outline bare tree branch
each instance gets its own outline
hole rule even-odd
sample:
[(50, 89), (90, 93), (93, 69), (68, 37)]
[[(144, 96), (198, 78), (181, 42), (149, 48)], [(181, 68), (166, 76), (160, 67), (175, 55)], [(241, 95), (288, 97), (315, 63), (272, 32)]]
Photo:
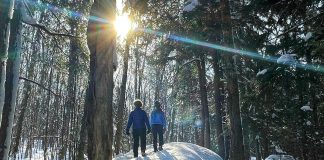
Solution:
[(28, 79), (24, 77), (19, 77), (19, 79), (21, 79), (35, 84), (48, 91), (49, 91), (56, 96), (60, 97), (62, 96), (58, 94), (51, 90), (52, 89), (47, 88), (41, 84), (32, 80)]
[(76, 36), (73, 35), (61, 33), (56, 33), (51, 31), (43, 25), (38, 23), (37, 22), (33, 17), (32, 18), (31, 12), (29, 8), (27, 3), (24, 1), (23, 0), (22, 13), (22, 22), (26, 24), (30, 25), (34, 27), (36, 27), (44, 31), (48, 34), (54, 36), (63, 36), (75, 38), (81, 38)]
[(44, 26), (40, 24), (31, 23), (24, 21), (23, 21), (24, 23), (30, 25), (34, 27), (36, 27), (44, 31), (48, 34), (54, 36), (63, 36), (75, 38), (81, 38), (73, 35), (61, 33), (55, 33), (50, 31)]

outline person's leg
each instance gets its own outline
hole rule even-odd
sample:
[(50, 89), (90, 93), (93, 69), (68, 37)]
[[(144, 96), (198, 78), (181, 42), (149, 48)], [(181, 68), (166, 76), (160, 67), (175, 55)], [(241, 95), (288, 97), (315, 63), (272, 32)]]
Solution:
[(141, 143), (141, 150), (143, 151), (144, 150), (145, 152), (146, 146), (146, 129), (144, 128), (145, 129), (141, 129), (140, 135)]
[(133, 149), (134, 157), (138, 157), (138, 153), (139, 141), (139, 133), (138, 129), (134, 129), (133, 132), (133, 140), (134, 138)]
[(145, 154), (146, 146), (146, 129), (144, 128), (145, 129), (141, 129), (140, 135), (141, 143), (141, 148), (142, 156), (146, 155)]
[(164, 143), (163, 138), (163, 125), (158, 125), (158, 129), (159, 141), (159, 150), (160, 150), (164, 149), (162, 147)]
[(156, 126), (158, 125), (152, 125), (152, 129), (153, 139), (153, 144), (154, 152), (158, 151), (157, 150), (157, 133), (158, 135), (157, 127)]

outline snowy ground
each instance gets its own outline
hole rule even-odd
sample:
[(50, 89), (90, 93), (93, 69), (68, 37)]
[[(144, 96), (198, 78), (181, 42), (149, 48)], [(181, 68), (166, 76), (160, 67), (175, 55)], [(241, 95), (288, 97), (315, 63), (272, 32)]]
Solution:
[[(222, 160), (222, 158), (212, 151), (194, 144), (181, 142), (171, 142), (173, 143), (168, 143), (163, 146), (164, 150), (154, 153), (153, 150), (153, 146), (151, 145), (147, 146), (147, 148), (146, 152), (148, 155), (144, 157), (140, 156), (136, 159), (140, 160), (154, 160), (158, 159), (163, 160)], [(131, 151), (125, 154), (119, 155), (114, 158), (114, 160), (120, 160), (135, 159), (134, 157), (133, 159), (133, 152), (131, 149)], [(139, 156), (140, 154), (140, 147), (139, 149)]]

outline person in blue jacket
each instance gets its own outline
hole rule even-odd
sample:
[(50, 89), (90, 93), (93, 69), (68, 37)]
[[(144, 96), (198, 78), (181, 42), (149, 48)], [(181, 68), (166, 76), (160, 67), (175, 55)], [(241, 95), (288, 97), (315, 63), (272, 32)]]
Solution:
[(133, 145), (133, 149), (134, 157), (138, 157), (138, 155), (139, 139), (141, 142), (141, 152), (142, 156), (145, 156), (147, 154), (145, 153), (146, 147), (146, 133), (150, 133), (151, 132), (151, 128), (149, 124), (149, 120), (146, 112), (141, 108), (142, 106), (143, 105), (141, 100), (136, 100), (134, 101), (135, 109), (130, 113), (126, 129), (126, 134), (129, 135), (129, 130), (132, 125), (132, 133), (134, 141)]
[(159, 101), (155, 101), (154, 105), (154, 109), (151, 113), (150, 119), (153, 137), (153, 142), (154, 152), (157, 152), (157, 137), (159, 137), (159, 150), (163, 150), (162, 145), (163, 147), (164, 142), (163, 141), (163, 134), (166, 130), (166, 120), (165, 115), (161, 108), (161, 105)]

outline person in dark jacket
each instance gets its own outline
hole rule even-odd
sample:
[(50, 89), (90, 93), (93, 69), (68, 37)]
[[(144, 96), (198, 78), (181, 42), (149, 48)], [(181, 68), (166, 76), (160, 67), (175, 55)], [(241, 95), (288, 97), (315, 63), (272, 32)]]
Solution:
[(154, 109), (151, 113), (150, 119), (152, 130), (153, 138), (153, 142), (154, 152), (157, 152), (157, 137), (159, 137), (159, 150), (163, 150), (162, 145), (163, 147), (164, 142), (163, 141), (163, 134), (166, 130), (166, 120), (164, 112), (162, 111), (160, 102), (156, 101), (155, 101), (154, 105)]
[(138, 157), (138, 155), (139, 139), (141, 142), (141, 150), (142, 156), (145, 156), (147, 154), (145, 153), (146, 147), (146, 133), (150, 133), (151, 132), (151, 128), (149, 124), (149, 120), (146, 112), (141, 108), (143, 104), (142, 103), (140, 100), (136, 100), (134, 101), (135, 109), (130, 113), (126, 129), (126, 134), (129, 135), (129, 130), (132, 125), (132, 132), (134, 141), (133, 145), (133, 149), (134, 157)]

